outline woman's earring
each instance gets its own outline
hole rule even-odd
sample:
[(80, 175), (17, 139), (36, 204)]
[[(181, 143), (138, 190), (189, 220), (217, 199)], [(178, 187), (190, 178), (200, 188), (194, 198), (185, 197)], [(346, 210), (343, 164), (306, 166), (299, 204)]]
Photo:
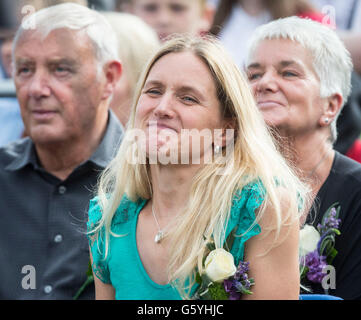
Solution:
[(325, 118), (324, 121), (327, 125), (329, 123), (329, 119), (327, 118)]

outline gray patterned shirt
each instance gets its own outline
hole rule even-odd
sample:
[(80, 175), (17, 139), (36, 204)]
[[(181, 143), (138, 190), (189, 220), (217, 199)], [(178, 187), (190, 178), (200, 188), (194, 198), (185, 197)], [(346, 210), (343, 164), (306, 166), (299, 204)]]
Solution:
[[(85, 234), (89, 201), (94, 195), (96, 185), (99, 174), (115, 155), (123, 135), (123, 128), (114, 114), (110, 110), (106, 132), (100, 144), (89, 160), (79, 165), (66, 180), (62, 181), (45, 171), (39, 164), (33, 143), (30, 138), (21, 139), (0, 149), (0, 299), (72, 299), (85, 280), (89, 261), (88, 242)], [(80, 299), (94, 299), (94, 293), (93, 284), (81, 294)]]

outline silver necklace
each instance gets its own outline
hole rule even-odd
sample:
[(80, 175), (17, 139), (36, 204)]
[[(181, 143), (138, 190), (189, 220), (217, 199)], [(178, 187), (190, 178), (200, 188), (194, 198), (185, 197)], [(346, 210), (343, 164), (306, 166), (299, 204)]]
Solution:
[(161, 229), (155, 214), (154, 207), (152, 203), (152, 213), (157, 226), (158, 230), (157, 234), (155, 235), (154, 242), (156, 243), (160, 243), (161, 241), (165, 236), (165, 234), (163, 230)]
[(173, 223), (176, 218), (178, 217), (179, 213), (174, 217), (172, 221), (162, 229), (161, 229), (157, 219), (156, 216), (153, 203), (152, 202), (152, 207), (151, 205), (152, 210), (152, 214), (156, 223), (158, 230), (157, 234), (155, 235), (154, 242), (156, 243), (160, 243), (166, 236), (167, 235), (165, 231), (171, 223)]

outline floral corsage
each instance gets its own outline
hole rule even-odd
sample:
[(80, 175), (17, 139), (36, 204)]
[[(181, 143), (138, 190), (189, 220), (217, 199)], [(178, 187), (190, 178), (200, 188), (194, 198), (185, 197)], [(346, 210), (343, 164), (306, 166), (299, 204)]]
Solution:
[(340, 235), (340, 231), (338, 230), (341, 220), (338, 218), (340, 210), (340, 204), (335, 203), (328, 208), (323, 217), (321, 223), (317, 225), (317, 229), (310, 225), (305, 225), (300, 232), (300, 247), (299, 251), (300, 257), (300, 269), (301, 281), (305, 278), (314, 283), (321, 283), (326, 274), (324, 272), (326, 265), (331, 265), (338, 252), (334, 247), (336, 235)]
[(242, 294), (252, 294), (251, 288), (254, 284), (254, 279), (248, 277), (249, 266), (249, 262), (240, 261), (238, 267), (235, 266), (233, 255), (224, 248), (231, 248), (232, 246), (235, 234), (235, 228), (228, 237), (224, 247), (216, 249), (213, 240), (207, 245), (209, 252), (207, 256), (203, 260), (203, 268), (204, 272), (200, 275), (199, 271), (196, 276), (196, 281), (199, 285), (199, 286), (194, 296), (195, 299), (204, 300), (239, 300)]

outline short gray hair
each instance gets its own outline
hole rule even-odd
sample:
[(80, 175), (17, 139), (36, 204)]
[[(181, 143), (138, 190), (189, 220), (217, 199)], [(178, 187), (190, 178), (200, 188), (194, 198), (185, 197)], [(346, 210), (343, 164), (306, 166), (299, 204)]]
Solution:
[[(313, 67), (320, 80), (320, 96), (325, 98), (337, 93), (341, 94), (343, 99), (343, 104), (340, 111), (348, 99), (351, 89), (351, 77), (353, 66), (350, 54), (345, 47), (343, 43), (334, 31), (328, 27), (312, 20), (295, 17), (290, 17), (276, 20), (261, 26), (256, 29), (249, 45), (248, 55), (246, 63), (249, 64), (251, 58), (260, 42), (269, 39), (288, 39), (297, 42), (309, 51), (313, 58)], [(336, 140), (337, 136), (336, 121), (340, 112), (336, 116), (335, 120), (330, 124), (332, 143)]]
[(117, 39), (115, 33), (109, 23), (100, 13), (81, 5), (73, 3), (64, 3), (42, 9), (29, 16), (20, 26), (14, 38), (13, 51), (15, 50), (18, 40), (23, 33), (28, 30), (27, 25), (28, 19), (32, 19), (35, 27), (34, 31), (39, 32), (45, 37), (55, 30), (63, 28), (85, 32), (89, 38), (94, 48), (94, 53), (97, 60), (102, 67), (107, 62), (111, 60), (119, 60), (117, 45)]

